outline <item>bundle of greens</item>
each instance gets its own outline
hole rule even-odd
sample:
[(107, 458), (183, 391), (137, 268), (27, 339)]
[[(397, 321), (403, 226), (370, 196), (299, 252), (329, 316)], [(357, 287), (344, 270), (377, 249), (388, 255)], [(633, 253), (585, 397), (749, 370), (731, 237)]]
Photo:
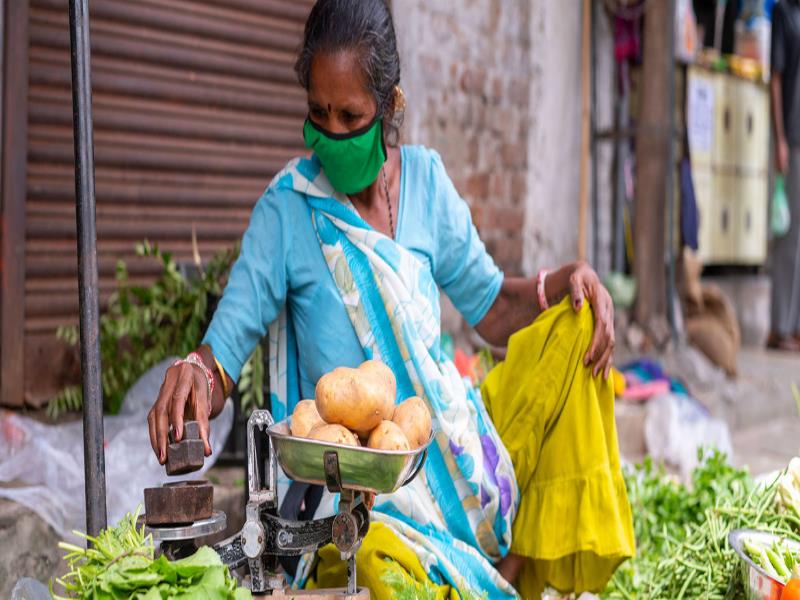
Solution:
[(51, 581), (50, 592), (54, 600), (66, 600), (71, 598), (101, 600), (115, 600), (121, 598), (148, 600), (204, 598), (208, 600), (244, 600), (252, 598), (250, 592), (237, 586), (228, 569), (210, 547), (203, 547), (190, 557), (170, 563), (163, 555), (154, 560), (154, 546), (151, 536), (145, 536), (143, 528), (136, 528), (137, 513), (124, 516), (117, 526), (103, 530), (96, 538), (75, 532), (92, 544), (86, 548), (63, 542), (58, 546), (67, 551), (65, 558), (70, 570), (64, 577), (56, 580), (66, 593), (65, 597), (56, 595)]
[(701, 464), (693, 473), (691, 485), (687, 487), (672, 480), (649, 462), (626, 473), (626, 482), (634, 516), (634, 527), (637, 540), (637, 556), (620, 567), (603, 593), (604, 598), (616, 600), (645, 599), (654, 600), (707, 599), (737, 597), (734, 572), (740, 562), (726, 539), (730, 531), (740, 528), (750, 528), (777, 534), (789, 539), (800, 540), (800, 519), (787, 511), (781, 510), (776, 503), (777, 481), (765, 486), (758, 486), (746, 471), (733, 468), (719, 452), (701, 457)]

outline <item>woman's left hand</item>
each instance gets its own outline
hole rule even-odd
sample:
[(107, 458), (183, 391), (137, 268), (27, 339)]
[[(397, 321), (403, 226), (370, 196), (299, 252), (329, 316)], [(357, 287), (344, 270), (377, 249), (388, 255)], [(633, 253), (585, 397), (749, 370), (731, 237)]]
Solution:
[(602, 371), (604, 378), (608, 378), (612, 367), (615, 342), (614, 319), (614, 306), (610, 295), (593, 269), (585, 263), (577, 263), (569, 279), (569, 286), (572, 305), (576, 312), (581, 310), (585, 301), (589, 302), (593, 310), (595, 323), (594, 331), (590, 347), (584, 357), (584, 364), (592, 367), (592, 372), (595, 377)]

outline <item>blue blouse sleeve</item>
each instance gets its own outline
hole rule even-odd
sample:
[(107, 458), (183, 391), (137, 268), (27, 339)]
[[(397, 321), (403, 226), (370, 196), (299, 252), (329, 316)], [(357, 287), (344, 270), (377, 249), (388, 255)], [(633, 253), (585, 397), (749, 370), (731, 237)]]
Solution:
[(289, 240), (287, 217), (280, 209), (278, 201), (279, 192), (268, 189), (253, 209), (250, 222), (242, 240), (240, 254), (233, 267), (223, 294), (202, 342), (210, 346), (214, 354), (233, 381), (238, 381), (242, 367), (286, 302), (288, 287), (287, 265)]
[(481, 321), (496, 299), (503, 281), (503, 274), (485, 248), (472, 221), (469, 207), (459, 195), (447, 173), (440, 156), (431, 150), (431, 186), (434, 191), (433, 206), (435, 229), (434, 238), (433, 277), (472, 327)]

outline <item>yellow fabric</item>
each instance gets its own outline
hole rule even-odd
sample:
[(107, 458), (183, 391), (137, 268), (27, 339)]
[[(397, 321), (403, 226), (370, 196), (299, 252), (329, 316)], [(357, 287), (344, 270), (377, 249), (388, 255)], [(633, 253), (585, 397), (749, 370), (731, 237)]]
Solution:
[(593, 316), (588, 304), (577, 314), (566, 299), (539, 316), (534, 323), (511, 337), (506, 359), (490, 372), (482, 387), (482, 397), (513, 462), (521, 494), (520, 508), (514, 522), (511, 552), (530, 558), (516, 584), (523, 598), (539, 598), (546, 584), (560, 591), (601, 591), (621, 561), (634, 554), (634, 540), (630, 507), (621, 473), (614, 415), (614, 383), (601, 377), (594, 378), (582, 362), (593, 335)]
[(615, 396), (619, 398), (623, 396), (626, 390), (626, 382), (624, 376), (620, 371), (613, 367), (611, 372), (613, 379), (613, 385)]
[[(359, 586), (366, 587), (370, 590), (372, 600), (389, 600), (395, 597), (393, 590), (384, 583), (383, 579), (387, 571), (396, 570), (404, 576), (416, 580), (418, 586), (424, 583), (436, 590), (436, 600), (458, 600), (458, 593), (447, 585), (437, 586), (431, 581), (416, 554), (405, 545), (389, 527), (382, 523), (373, 522), (356, 555), (357, 573), (357, 582)], [(341, 559), (339, 551), (332, 544), (321, 548), (318, 554), (319, 561), (316, 569), (316, 573), (306, 584), (307, 589), (343, 587), (347, 585), (347, 563)], [(393, 559), (387, 562), (386, 558)]]

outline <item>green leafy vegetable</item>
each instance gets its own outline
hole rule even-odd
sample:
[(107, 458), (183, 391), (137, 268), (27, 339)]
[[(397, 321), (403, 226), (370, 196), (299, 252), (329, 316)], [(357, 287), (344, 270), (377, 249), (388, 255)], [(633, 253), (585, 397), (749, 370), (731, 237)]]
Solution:
[[(634, 528), (637, 541), (637, 556), (620, 567), (601, 596), (608, 599), (636, 599), (659, 600), (700, 599), (709, 600), (738, 596), (731, 588), (739, 561), (726, 539), (730, 531), (739, 528), (752, 528), (799, 540), (800, 518), (778, 508), (776, 501), (778, 485), (758, 486), (745, 470), (736, 469), (727, 463), (724, 455), (716, 451), (711, 454), (701, 455), (701, 464), (693, 473), (691, 486), (685, 486), (672, 480), (648, 461), (626, 473), (626, 483), (634, 515)], [(772, 564), (766, 551), (766, 561)]]
[(144, 536), (144, 528), (136, 528), (138, 512), (124, 517), (117, 526), (103, 530), (96, 538), (74, 532), (93, 544), (88, 549), (63, 542), (58, 546), (67, 551), (65, 558), (70, 570), (63, 578), (55, 580), (68, 595), (62, 597), (54, 594), (52, 582), (50, 588), (51, 596), (56, 600), (78, 599), (109, 600), (128, 598), (143, 600), (160, 600), (168, 598), (204, 598), (208, 600), (244, 600), (252, 598), (249, 591), (238, 587), (218, 555), (210, 547), (201, 547), (194, 555), (171, 563), (163, 555), (154, 560), (154, 546), (151, 536)]
[(393, 590), (395, 600), (436, 600), (436, 590), (426, 582), (420, 582), (404, 572), (390, 559), (385, 559), (391, 566), (387, 568), (381, 576), (381, 581)]

